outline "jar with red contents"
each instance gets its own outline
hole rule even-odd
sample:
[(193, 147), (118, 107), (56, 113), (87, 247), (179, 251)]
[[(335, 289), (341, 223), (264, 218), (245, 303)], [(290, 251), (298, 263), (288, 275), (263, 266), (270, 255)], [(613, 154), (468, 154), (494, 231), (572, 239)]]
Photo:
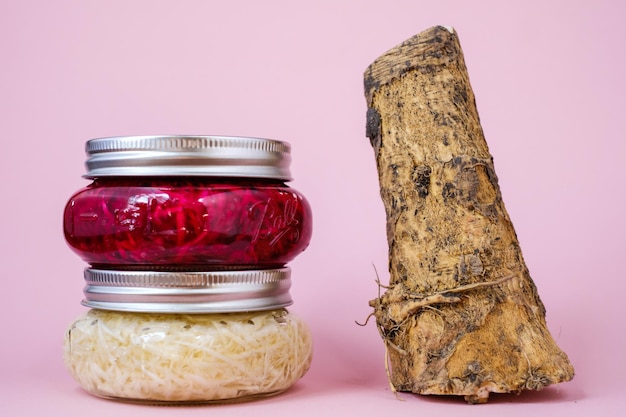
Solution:
[[(290, 144), (268, 139), (216, 136), (132, 136), (94, 139), (86, 143), (87, 177), (93, 183), (72, 195), (65, 208), (63, 222), (65, 238), (70, 248), (90, 265), (85, 271), (84, 305), (93, 309), (70, 326), (65, 338), (65, 361), (73, 376), (92, 394), (131, 401), (164, 402), (206, 402), (236, 400), (274, 394), (286, 389), (307, 371), (311, 356), (311, 340), (306, 326), (284, 308), (292, 303), (289, 293), (291, 270), (287, 264), (308, 246), (312, 231), (311, 209), (305, 197), (286, 184), (290, 179)], [(239, 376), (241, 386), (221, 386), (215, 377), (193, 390), (177, 386), (178, 382), (199, 379), (197, 375), (184, 376), (191, 369), (219, 368), (234, 350), (238, 352), (230, 364), (240, 370), (254, 367), (251, 362), (239, 362), (242, 346), (233, 348), (230, 337), (238, 331), (237, 341), (248, 340), (257, 347), (269, 345), (275, 336), (288, 337), (292, 346), (285, 347), (276, 359), (281, 363), (272, 375), (284, 375), (279, 384), (266, 383), (270, 352), (265, 352), (263, 373)], [(185, 362), (192, 352), (219, 351), (197, 362)], [(161, 350), (169, 359), (165, 368), (145, 363), (146, 357), (156, 353), (155, 364), (162, 364)], [(143, 363), (121, 365), (123, 359), (132, 358), (133, 347)], [(148, 337), (141, 332), (159, 327), (159, 336)], [(130, 380), (139, 384), (130, 391), (120, 382)], [(202, 337), (189, 337), (190, 329), (201, 329)], [(230, 340), (220, 352), (219, 337)], [(111, 339), (99, 348), (103, 334), (108, 334)], [(92, 363), (104, 363), (94, 372)], [(154, 375), (167, 372), (154, 383)]]
[(312, 233), (311, 210), (303, 196), (285, 184), (290, 180), (290, 146), (284, 142), (263, 139), (224, 137), (180, 137), (150, 136), (94, 139), (87, 143), (87, 178), (94, 179), (92, 183), (71, 197), (64, 214), (64, 233), (68, 245), (89, 264), (100, 267), (204, 270), (227, 269), (264, 269), (283, 266), (306, 248)]

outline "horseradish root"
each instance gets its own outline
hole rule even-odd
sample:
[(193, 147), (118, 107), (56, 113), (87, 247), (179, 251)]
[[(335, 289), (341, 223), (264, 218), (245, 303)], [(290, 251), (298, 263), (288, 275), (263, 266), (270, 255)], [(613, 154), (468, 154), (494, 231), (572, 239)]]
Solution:
[(565, 353), (556, 345), (546, 325), (545, 310), (524, 261), (514, 228), (504, 206), (491, 155), (484, 137), (457, 34), (451, 28), (433, 27), (413, 37), (382, 55), (368, 67), (364, 76), (367, 105), (367, 133), (375, 152), (381, 195), (386, 212), (389, 253), (390, 285), (380, 297), (370, 302), (381, 334), (386, 344), (390, 368), (390, 382), (393, 389), (421, 394), (460, 395), (471, 403), (487, 402), (490, 392), (504, 393), (534, 390), (572, 379), (575, 373)]

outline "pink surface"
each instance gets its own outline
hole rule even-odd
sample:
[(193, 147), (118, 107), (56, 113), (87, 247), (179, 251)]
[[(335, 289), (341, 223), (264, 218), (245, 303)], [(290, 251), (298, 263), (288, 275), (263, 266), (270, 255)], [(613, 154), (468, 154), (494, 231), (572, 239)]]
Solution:
[[(3, 180), (0, 210), (2, 288), (0, 362), (0, 415), (130, 416), (149, 415), (308, 415), (475, 415), (488, 416), (623, 415), (625, 408), (624, 268), (623, 163), (626, 156), (626, 128), (624, 110), (626, 60), (624, 51), (626, 6), (620, 1), (318, 1), (314, 2), (14, 1), (0, 3), (0, 108), (3, 143), (0, 171)], [(311, 247), (294, 262), (293, 310), (309, 323), (315, 338), (315, 356), (312, 370), (290, 392), (269, 400), (217, 408), (157, 408), (121, 404), (87, 396), (68, 375), (61, 360), (61, 341), (66, 328), (82, 311), (82, 262), (64, 244), (61, 226), (63, 206), (71, 194), (83, 186), (83, 141), (103, 135), (184, 133), (263, 136), (286, 140), (293, 144), (293, 186), (305, 194), (314, 208), (314, 234)], [(548, 310), (548, 324), (559, 345), (568, 353), (578, 373), (572, 382), (517, 396), (496, 396), (485, 406), (467, 406), (460, 400), (403, 395), (399, 402), (387, 388), (381, 341), (373, 324), (363, 328), (353, 323), (369, 315), (368, 301), (376, 296), (374, 264), (385, 282), (387, 278), (385, 224), (372, 151), (365, 136), (365, 105), (361, 73), (377, 56), (414, 34), (436, 24), (453, 25), (459, 33), (487, 140), (493, 155), (504, 199), (517, 231), (528, 267)]]

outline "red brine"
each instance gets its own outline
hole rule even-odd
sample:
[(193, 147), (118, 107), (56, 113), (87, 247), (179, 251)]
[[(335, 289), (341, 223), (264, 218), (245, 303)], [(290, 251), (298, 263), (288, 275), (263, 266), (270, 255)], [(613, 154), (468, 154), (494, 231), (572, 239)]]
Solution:
[(283, 266), (294, 258), (308, 246), (312, 231), (311, 208), (302, 195), (279, 180), (160, 177), (115, 177), (96, 179), (92, 184), (73, 195), (66, 206), (64, 214), (64, 233), (68, 245), (86, 261), (95, 266), (135, 268), (139, 266), (154, 268), (216, 269), (231, 268), (271, 268)]

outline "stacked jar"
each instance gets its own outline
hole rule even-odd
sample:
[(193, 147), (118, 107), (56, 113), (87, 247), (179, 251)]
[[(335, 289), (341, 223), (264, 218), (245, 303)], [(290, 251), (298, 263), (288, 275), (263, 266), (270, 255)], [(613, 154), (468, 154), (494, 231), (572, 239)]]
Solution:
[(84, 305), (91, 309), (71, 325), (64, 340), (65, 363), (73, 377), (89, 392), (100, 397), (151, 403), (197, 403), (237, 401), (276, 394), (287, 389), (305, 374), (311, 362), (312, 344), (310, 332), (304, 322), (285, 308), (290, 305), (291, 268), (287, 264), (308, 246), (312, 231), (311, 208), (304, 197), (285, 183), (290, 180), (290, 144), (270, 139), (215, 136), (136, 136), (93, 139), (86, 144), (86, 177), (94, 182), (71, 197), (64, 211), (64, 231), (67, 244), (89, 265), (85, 270)]

